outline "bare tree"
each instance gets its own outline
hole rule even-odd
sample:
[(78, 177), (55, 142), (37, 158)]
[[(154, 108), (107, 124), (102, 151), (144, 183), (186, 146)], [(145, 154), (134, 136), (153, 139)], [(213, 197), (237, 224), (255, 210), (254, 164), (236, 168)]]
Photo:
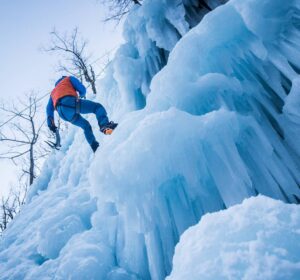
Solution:
[(0, 214), (1, 212), (0, 221), (0, 235), (6, 228), (10, 221), (12, 221), (17, 214), (20, 210), (21, 206), (25, 204), (25, 199), (27, 192), (28, 188), (28, 184), (23, 184), (17, 187), (17, 189), (13, 188), (11, 188), (9, 193), (7, 197), (3, 196), (1, 197), (0, 206)]
[[(48, 155), (52, 151), (44, 144), (43, 131), (43, 126), (45, 121), (40, 120), (38, 101), (36, 94), (32, 93), (25, 96), (25, 101), (19, 100), (18, 107), (14, 104), (8, 107), (9, 106), (0, 105), (0, 112), (5, 113), (9, 118), (8, 120), (0, 125), (0, 142), (4, 144), (1, 146), (0, 159), (10, 159), (16, 166), (20, 167), (20, 175), (18, 179), (18, 185), (10, 189), (9, 195), (6, 197), (2, 196), (0, 199), (0, 233), (5, 230), (8, 224), (20, 210), (21, 206), (25, 203), (25, 199), (28, 188), (34, 181), (39, 170), (39, 161)], [(25, 107), (25, 109), (20, 110), (19, 106)]]
[(51, 52), (55, 52), (60, 54), (64, 57), (65, 63), (59, 62), (59, 66), (58, 70), (61, 72), (67, 73), (77, 77), (82, 81), (84, 77), (86, 82), (90, 85), (94, 94), (98, 93), (97, 92), (96, 87), (96, 76), (91, 61), (91, 55), (86, 54), (87, 41), (79, 38), (78, 33), (78, 28), (75, 28), (70, 35), (66, 34), (62, 35), (58, 33), (55, 29), (50, 33), (52, 38), (51, 45), (49, 48), (44, 48), (44, 51)]
[(109, 14), (106, 18), (105, 21), (116, 20), (114, 21), (120, 22), (120, 21), (124, 15), (125, 15), (129, 12), (131, 7), (134, 5), (141, 5), (142, 0), (100, 0), (100, 2), (108, 7)]
[(9, 197), (6, 198), (2, 197), (1, 200), (0, 211), (1, 211), (0, 230), (0, 232), (2, 232), (6, 229), (8, 224), (14, 217), (16, 213), (15, 204), (15, 202), (10, 203), (9, 198)]
[(53, 134), (47, 134), (44, 130), (45, 117), (41, 117), (40, 110), (39, 101), (47, 95), (39, 98), (33, 92), (18, 100), (18, 104), (9, 106), (0, 105), (0, 111), (2, 116), (3, 112), (9, 119), (0, 125), (0, 142), (2, 143), (0, 151), (0, 159), (9, 159), (20, 169), (18, 181), (17, 185), (11, 188), (7, 197), (2, 196), (0, 199), (0, 233), (5, 230), (8, 224), (20, 210), (21, 206), (25, 203), (26, 194), (28, 189), (33, 183), (40, 171), (40, 166), (43, 160), (52, 150), (45, 142), (45, 138), (54, 137)]
[(45, 121), (38, 121), (38, 117), (37, 113), (38, 111), (37, 96), (33, 93), (26, 96), (26, 102), (20, 101), (21, 106), (26, 106), (26, 110), (20, 111), (18, 107), (14, 105), (9, 108), (3, 105), (0, 106), (0, 110), (13, 118), (12, 120), (0, 128), (0, 142), (4, 143), (0, 152), (0, 159), (11, 159), (15, 165), (22, 163), (22, 174), (27, 175), (29, 185), (31, 185), (36, 177), (37, 161), (46, 156), (49, 152), (41, 147), (40, 144), (42, 129)]

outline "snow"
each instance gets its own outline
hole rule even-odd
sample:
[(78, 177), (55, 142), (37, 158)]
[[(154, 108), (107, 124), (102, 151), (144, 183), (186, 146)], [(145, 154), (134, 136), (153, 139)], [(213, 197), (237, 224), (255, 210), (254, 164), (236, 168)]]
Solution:
[(182, 236), (176, 247), (172, 273), (166, 280), (194, 279), (213, 280), (217, 279), (268, 280), (282, 279), (295, 280), (300, 279), (300, 257), (299, 253), (300, 247), (300, 213), (298, 205), (290, 205), (262, 196), (247, 199), (241, 204), (219, 212), (204, 215), (198, 224), (188, 229)]
[[(298, 203), (300, 198), (299, 179), (299, 136), (293, 128), (299, 128), (299, 115), (297, 110), (299, 85), (298, 74), (300, 35), (297, 19), (300, 15), (300, 1), (296, 0), (283, 4), (278, 0), (233, 0), (209, 13), (199, 24), (189, 31), (184, 13), (186, 6), (180, 1), (168, 1), (144, 0), (142, 6), (133, 11), (124, 25), (127, 43), (120, 48), (101, 83), (98, 100), (106, 106), (112, 119), (120, 124), (111, 136), (96, 135), (102, 145), (94, 156), (85, 141), (82, 131), (72, 126), (62, 140), (63, 148), (52, 154), (45, 164), (40, 176), (30, 190), (21, 213), (9, 226), (0, 243), (0, 275), (4, 279), (163, 279), (171, 273), (174, 249), (182, 234), (191, 226), (197, 224), (204, 214), (231, 207), (258, 193), (290, 203)], [(96, 132), (97, 122), (92, 115), (89, 119)], [(278, 255), (278, 263), (282, 263), (285, 256)], [(173, 36), (175, 28), (181, 36)]]

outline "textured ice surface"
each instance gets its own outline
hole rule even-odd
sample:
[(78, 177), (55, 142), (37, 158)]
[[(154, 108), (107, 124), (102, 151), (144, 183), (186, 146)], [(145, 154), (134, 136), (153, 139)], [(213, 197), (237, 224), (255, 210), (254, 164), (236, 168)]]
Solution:
[(180, 280), (184, 279), (203, 280), (241, 279), (246, 280), (275, 280), (279, 279), (292, 280), (300, 279), (300, 210), (300, 205), (290, 205), (262, 196), (246, 199), (242, 204), (219, 212), (205, 215), (197, 225), (188, 229), (182, 236), (176, 247), (172, 273), (166, 280)]
[(166, 65), (170, 51), (172, 50), (178, 41), (190, 28), (198, 23), (209, 10), (207, 7), (215, 8), (227, 0), (213, 0), (207, 1), (209, 6), (205, 7), (197, 0), (144, 0), (143, 5), (133, 10), (125, 22), (124, 35), (126, 43), (119, 48), (114, 59), (108, 67), (105, 77), (99, 84), (100, 94), (105, 96), (102, 100), (106, 107), (112, 111), (114, 117), (119, 117), (129, 111), (143, 108), (146, 103), (146, 98), (150, 91), (149, 86), (153, 77), (160, 69)]
[[(82, 132), (73, 127), (63, 140), (63, 149), (51, 156), (44, 166), (41, 176), (32, 187), (28, 195), (28, 204), (22, 208), (22, 212), (9, 226), (0, 244), (0, 275), (4, 279), (161, 279), (171, 272), (174, 249), (182, 233), (189, 227), (197, 223), (203, 214), (220, 210), (241, 202), (246, 198), (260, 193), (287, 202), (299, 202), (299, 136), (294, 128), (299, 129), (299, 116), (296, 105), (299, 101), (299, 83), (298, 79), (300, 50), (300, 0), (294, 0), (283, 3), (279, 0), (246, 0), (230, 2), (216, 9), (203, 18), (201, 23), (183, 36), (171, 51), (167, 65), (153, 78), (148, 94), (143, 94), (145, 109), (127, 113), (139, 107), (130, 105), (137, 97), (135, 89), (141, 88), (134, 83), (145, 79), (139, 67), (139, 54), (133, 44), (123, 46), (116, 58), (119, 73), (109, 68), (111, 76), (102, 82), (106, 85), (101, 89), (113, 89), (99, 97), (120, 124), (113, 135), (106, 137), (97, 135), (102, 145), (94, 157), (85, 141)], [(157, 23), (149, 24), (149, 16), (140, 22), (154, 29), (162, 27)], [(132, 60), (133, 64), (127, 63), (128, 55), (123, 63), (119, 63), (125, 53), (137, 58)], [(157, 1), (145, 1), (149, 10), (157, 7)], [(129, 24), (128, 30), (131, 43), (135, 34)], [(170, 0), (160, 6), (175, 9)], [(175, 21), (176, 26), (186, 26), (182, 16), (182, 23)], [(96, 129), (96, 122), (91, 117), (92, 123)], [(149, 15), (155, 11), (146, 10)]]

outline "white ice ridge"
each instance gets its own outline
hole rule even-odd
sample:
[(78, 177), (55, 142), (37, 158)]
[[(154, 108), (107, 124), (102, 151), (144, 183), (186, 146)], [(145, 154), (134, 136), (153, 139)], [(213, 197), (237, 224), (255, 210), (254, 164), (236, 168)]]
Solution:
[(242, 204), (219, 212), (205, 215), (198, 224), (188, 229), (182, 236), (175, 250), (173, 269), (171, 275), (165, 280), (180, 280), (184, 279), (205, 280), (241, 279), (246, 280), (300, 280), (300, 206), (287, 204), (262, 196), (246, 199)]
[[(216, 9), (204, 17), (203, 21), (180, 39), (170, 54), (168, 63), (154, 78), (144, 109), (123, 115), (118, 127), (112, 136), (101, 139), (101, 146), (94, 158), (85, 142), (81, 131), (74, 130), (65, 138), (63, 150), (55, 154), (45, 164), (42, 174), (30, 191), (27, 204), (15, 221), (11, 223), (0, 244), (0, 278), (10, 279), (163, 279), (171, 272), (174, 249), (183, 231), (198, 222), (203, 214), (226, 208), (241, 202), (246, 198), (260, 193), (286, 202), (299, 203), (299, 139), (299, 113), (296, 106), (299, 102), (300, 36), (300, 0), (285, 1), (281, 0), (234, 0)], [(103, 103), (118, 104), (119, 96), (111, 94)], [(115, 86), (116, 80), (105, 80), (107, 88)], [(127, 73), (131, 80), (132, 72), (122, 71), (125, 82)]]

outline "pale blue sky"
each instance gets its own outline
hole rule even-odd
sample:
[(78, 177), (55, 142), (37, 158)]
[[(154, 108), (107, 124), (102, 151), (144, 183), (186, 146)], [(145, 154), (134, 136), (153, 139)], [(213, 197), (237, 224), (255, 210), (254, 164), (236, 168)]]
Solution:
[[(54, 27), (61, 32), (70, 31), (77, 26), (82, 35), (89, 40), (89, 47), (96, 58), (115, 47), (122, 41), (121, 32), (121, 26), (116, 28), (114, 24), (103, 24), (105, 9), (97, 0), (0, 0), (0, 65), (1, 69), (0, 80), (0, 99), (9, 101), (31, 90), (35, 90), (43, 94), (51, 89), (58, 75), (55, 71), (56, 57), (40, 51), (41, 46), (46, 46), (50, 39), (49, 33)], [(0, 194), (3, 193), (11, 181), (14, 181), (14, 169), (6, 162), (0, 162), (0, 171), (1, 177)], [(0, 116), (0, 123), (4, 117)]]
[(58, 30), (65, 31), (71, 30), (77, 25), (82, 34), (89, 39), (90, 47), (96, 55), (101, 55), (104, 51), (112, 48), (120, 39), (120, 34), (119, 30), (115, 31), (113, 25), (104, 25), (102, 21), (104, 17), (104, 7), (95, 0), (0, 0), (0, 61), (1, 65), (0, 86), (0, 96), (20, 94), (32, 89), (40, 90), (44, 91), (51, 80), (56, 78), (53, 68), (55, 61), (55, 56), (52, 57), (40, 51), (39, 48), (46, 45), (49, 40), (49, 33), (55, 26)]

